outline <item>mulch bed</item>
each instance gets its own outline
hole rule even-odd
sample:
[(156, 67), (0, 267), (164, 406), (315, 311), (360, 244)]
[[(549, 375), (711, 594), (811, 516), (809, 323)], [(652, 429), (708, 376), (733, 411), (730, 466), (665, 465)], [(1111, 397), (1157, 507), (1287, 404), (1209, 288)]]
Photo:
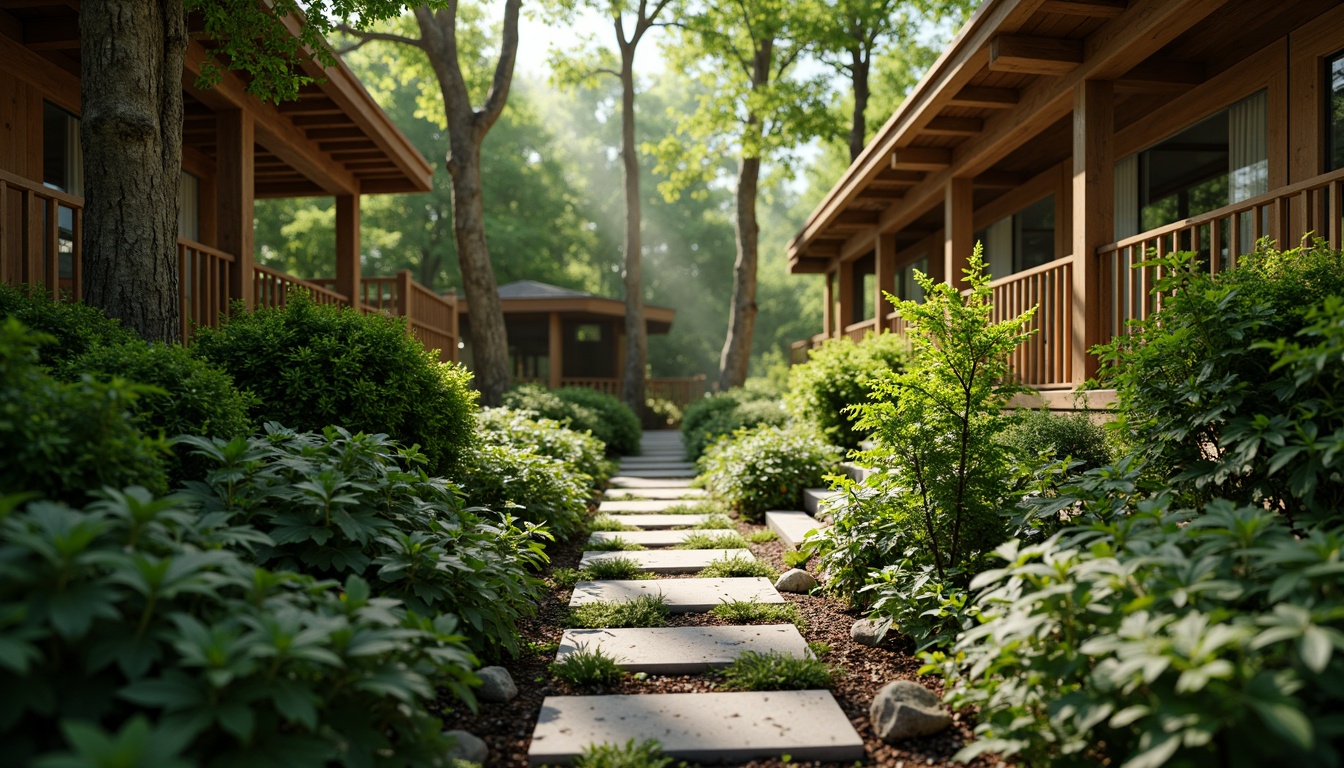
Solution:
[[(835, 698), (865, 742), (867, 757), (863, 765), (896, 768), (963, 765), (952, 761), (951, 756), (971, 738), (973, 724), (956, 713), (953, 727), (937, 735), (890, 745), (879, 739), (868, 725), (868, 706), (879, 688), (897, 679), (915, 680), (942, 693), (937, 678), (917, 675), (922, 662), (896, 646), (873, 648), (854, 643), (849, 629), (858, 616), (846, 612), (834, 601), (824, 597), (786, 594), (785, 598), (796, 605), (808, 624), (802, 633), (807, 641), (827, 644), (830, 650), (821, 658), (842, 670), (831, 687)], [(444, 712), (449, 728), (462, 728), (484, 739), (490, 748), (489, 767), (522, 768), (528, 765), (527, 749), (544, 697), (554, 695), (634, 694), (703, 692), (717, 689), (712, 675), (650, 675), (643, 681), (627, 675), (619, 684), (602, 687), (576, 687), (550, 677), (548, 670), (563, 631), (570, 589), (553, 589), (540, 605), (536, 616), (522, 623), (521, 630), (528, 649), (519, 658), (503, 661), (519, 688), (519, 696), (507, 704), (482, 703), (476, 716), (468, 711)], [(583, 536), (547, 548), (552, 560), (550, 568), (577, 567), (584, 540)], [(751, 544), (754, 555), (783, 572), (783, 543)], [(711, 614), (671, 615), (668, 626), (730, 624)], [(779, 768), (799, 766), (850, 768), (854, 763), (826, 764), (768, 760), (741, 764), (750, 768)], [(983, 756), (969, 764), (981, 768), (1006, 766), (998, 758)], [(761, 530), (763, 526), (738, 522), (738, 528), (744, 534)], [(451, 696), (443, 698), (444, 707), (452, 706)]]

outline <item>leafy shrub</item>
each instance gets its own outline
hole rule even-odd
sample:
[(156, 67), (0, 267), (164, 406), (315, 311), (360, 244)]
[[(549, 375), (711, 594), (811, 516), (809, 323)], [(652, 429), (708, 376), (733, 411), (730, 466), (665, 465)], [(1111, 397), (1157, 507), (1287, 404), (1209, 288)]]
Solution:
[(1338, 588), (1344, 531), (1336, 527), (1295, 534), (1283, 518), (1265, 509), (1217, 500), (1199, 512), (1170, 510), (1170, 497), (1150, 500), (1111, 516), (1111, 500), (1100, 494), (1080, 501), (1091, 524), (1071, 527), (1041, 544), (1023, 547), (1011, 541), (998, 551), (1006, 567), (985, 572), (975, 581), (983, 624), (962, 634), (954, 650), (964, 658), (934, 655), (949, 682), (949, 697), (955, 707), (979, 709), (978, 740), (962, 750), (962, 757), (990, 751), (1034, 764), (1219, 765), (1338, 765), (1341, 758), (1339, 713), (1344, 707), (1344, 602)]
[(612, 684), (619, 681), (624, 674), (616, 659), (606, 653), (599, 647), (591, 650), (585, 646), (580, 646), (573, 652), (567, 654), (561, 659), (551, 664), (549, 668), (550, 672), (561, 680), (576, 685), (591, 685)]
[(530, 412), (501, 408), (487, 408), (481, 410), (476, 419), (484, 442), (519, 449), (565, 462), (572, 470), (587, 476), (593, 486), (603, 485), (612, 473), (612, 464), (605, 457), (605, 444), (588, 433), (575, 431), (552, 419), (533, 418)]
[(189, 484), (189, 492), (207, 513), (225, 514), (255, 526), (271, 539), (255, 546), (258, 563), (338, 580), (357, 575), (374, 585), (375, 593), (396, 598), (423, 616), (451, 612), (461, 616), (475, 648), (492, 654), (518, 651), (517, 619), (533, 614), (543, 583), (529, 572), (546, 560), (541, 544), (545, 532), (530, 525), (518, 528), (511, 517), (464, 508), (457, 489), (444, 479), (428, 477), (422, 469), (427, 460), (414, 448), (402, 448), (384, 435), (353, 435), (331, 426), (322, 434), (298, 433), (270, 424), (264, 437), (232, 440), (193, 438), (188, 441), (212, 468), (203, 483)]
[(655, 595), (642, 595), (630, 601), (601, 601), (584, 604), (570, 609), (566, 621), (567, 626), (578, 628), (631, 628), (658, 627), (665, 626), (669, 610), (665, 597), (660, 594)]
[(691, 550), (700, 549), (748, 549), (748, 543), (741, 535), (734, 531), (721, 533), (707, 533), (698, 531), (688, 535), (681, 543), (677, 544), (675, 548)]
[(711, 612), (716, 616), (736, 625), (792, 623), (802, 630), (807, 625), (794, 603), (761, 603), (755, 599), (745, 601), (741, 600), (726, 601), (714, 607)]
[(1013, 414), (1014, 422), (1005, 432), (1004, 439), (1017, 455), (1027, 457), (1045, 454), (1054, 459), (1063, 460), (1067, 458), (1077, 463), (1071, 471), (1083, 472), (1110, 464), (1113, 458), (1104, 428), (1095, 422), (1085, 413), (1057, 414), (1044, 409), (1019, 411)]
[(586, 747), (574, 763), (575, 768), (667, 768), (673, 763), (673, 759), (662, 754), (661, 745), (655, 740), (651, 739), (638, 743), (632, 738), (625, 745), (599, 744)]
[(748, 651), (739, 655), (732, 663), (717, 672), (723, 678), (718, 689), (732, 691), (810, 690), (829, 688), (832, 680), (832, 670), (824, 663), (814, 658), (801, 658), (775, 651), (764, 653)]
[(847, 337), (831, 340), (809, 351), (808, 362), (790, 368), (788, 393), (785, 399), (788, 410), (797, 420), (814, 425), (831, 444), (849, 450), (857, 450), (869, 431), (857, 425), (858, 413), (850, 408), (867, 402), (876, 391), (875, 383), (902, 370), (905, 358), (906, 341), (895, 333), (868, 334), (861, 342), (856, 343)]
[(472, 449), (464, 459), (458, 474), (468, 503), (515, 515), (534, 524), (543, 524), (558, 537), (563, 539), (581, 531), (589, 494), (590, 481), (588, 477), (569, 469), (563, 461), (506, 446), (486, 444)]
[(342, 585), (255, 566), (246, 555), (247, 546), (267, 540), (258, 530), (225, 515), (203, 514), (175, 498), (155, 499), (143, 489), (111, 491), (82, 510), (40, 501), (16, 511), (13, 497), (0, 502), (0, 625), (5, 647), (0, 660), (0, 736), (6, 760), (21, 765), (46, 752), (45, 765), (173, 765), (290, 764), (433, 765), (448, 747), (436, 710), (441, 689), (470, 703), (473, 661), (448, 613), (431, 620), (406, 611), (396, 600), (374, 596), (365, 580), (351, 574)]
[(192, 342), (195, 353), (229, 372), (237, 386), (258, 396), (250, 415), (258, 423), (277, 422), (298, 430), (317, 431), (334, 424), (355, 432), (384, 433), (406, 446), (418, 445), (430, 462), (429, 470), (436, 475), (451, 475), (460, 457), (474, 441), (476, 393), (469, 388), (470, 375), (462, 366), (440, 363), (435, 355), (407, 333), (404, 319), (315, 304), (305, 292), (296, 292), (284, 308), (235, 313), (219, 329), (200, 328)]
[(597, 423), (591, 426), (592, 432), (606, 443), (608, 451), (621, 455), (633, 456), (640, 453), (642, 432), (639, 416), (617, 397), (586, 388), (574, 387), (564, 387), (554, 392), (562, 400), (589, 410), (597, 415)]
[[(118, 346), (98, 346), (63, 367), (65, 378), (75, 379), (87, 373), (104, 382), (115, 377), (150, 386), (130, 406), (133, 423), (145, 434), (156, 437), (173, 438), (182, 435), (197, 435), (230, 439), (252, 433), (252, 426), (248, 413), (256, 398), (240, 393), (229, 376), (217, 367), (195, 357), (184, 347), (134, 341)], [(188, 447), (177, 445), (169, 468), (174, 480), (202, 477), (204, 466), (188, 454)]]
[(809, 432), (798, 429), (763, 426), (737, 431), (730, 439), (714, 444), (700, 460), (698, 482), (739, 512), (747, 521), (759, 521), (767, 510), (800, 508), (803, 490), (822, 485), (825, 477), (840, 458), (840, 451)]
[(618, 521), (611, 515), (600, 514), (593, 517), (585, 526), (588, 531), (621, 532), (640, 530), (637, 526), (627, 525)]
[(699, 578), (707, 578), (761, 577), (774, 579), (779, 575), (775, 569), (767, 563), (747, 557), (726, 556), (714, 560), (697, 574)]
[(962, 574), (952, 571), (943, 579), (930, 564), (917, 565), (912, 553), (907, 553), (907, 558), (869, 574), (870, 584), (862, 589), (872, 594), (863, 601), (872, 601), (871, 617), (879, 621), (882, 636), (893, 629), (913, 643), (918, 653), (932, 648), (943, 649), (951, 648), (959, 633), (972, 627), (979, 612), (968, 591), (956, 583)]
[(733, 389), (725, 392), (707, 396), (688, 405), (683, 418), (681, 429), (688, 461), (696, 461), (701, 457), (708, 446), (716, 440), (743, 428), (763, 425), (784, 426), (788, 420), (788, 415), (776, 400), (759, 397), (755, 392), (741, 389)]
[(18, 286), (0, 284), (0, 320), (11, 317), (33, 331), (49, 337), (39, 350), (39, 363), (52, 369), (92, 350), (124, 344), (139, 339), (133, 331), (121, 327), (117, 320), (106, 317), (102, 310), (81, 303), (65, 301), (54, 302), (50, 295), (26, 285)]
[(146, 388), (119, 380), (103, 383), (86, 376), (75, 382), (60, 382), (39, 366), (39, 346), (51, 338), (27, 330), (17, 319), (0, 320), (0, 441), (6, 456), (0, 463), (0, 494), (32, 492), (49, 499), (84, 502), (87, 493), (103, 486), (143, 485), (159, 493), (167, 488), (162, 460), (167, 451), (161, 440), (144, 436), (134, 426), (128, 411), (146, 393)]

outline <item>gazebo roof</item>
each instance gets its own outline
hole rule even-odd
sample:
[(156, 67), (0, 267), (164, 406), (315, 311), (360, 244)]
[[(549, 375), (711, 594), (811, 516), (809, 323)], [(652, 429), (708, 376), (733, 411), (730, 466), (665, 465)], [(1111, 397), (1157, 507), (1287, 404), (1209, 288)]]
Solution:
[[(625, 301), (531, 280), (523, 280), (503, 285), (497, 288), (505, 316), (558, 313), (568, 320), (606, 320), (625, 317)], [(644, 308), (647, 331), (652, 334), (668, 334), (676, 313), (674, 309), (646, 304)], [(465, 297), (458, 296), (459, 313), (465, 315), (468, 306)]]

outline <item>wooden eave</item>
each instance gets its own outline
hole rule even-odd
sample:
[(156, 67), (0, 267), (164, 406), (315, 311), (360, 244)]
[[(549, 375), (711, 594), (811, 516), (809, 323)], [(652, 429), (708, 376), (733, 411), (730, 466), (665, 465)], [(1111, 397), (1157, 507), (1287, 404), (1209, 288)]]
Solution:
[[(592, 296), (573, 297), (501, 299), (501, 304), (504, 315), (543, 315), (558, 313), (569, 319), (623, 318), (625, 314), (625, 303), (621, 300)], [(645, 320), (648, 332), (656, 334), (669, 332), (676, 315), (676, 309), (646, 304), (644, 308)], [(457, 296), (459, 315), (465, 316), (469, 310), (466, 297)]]

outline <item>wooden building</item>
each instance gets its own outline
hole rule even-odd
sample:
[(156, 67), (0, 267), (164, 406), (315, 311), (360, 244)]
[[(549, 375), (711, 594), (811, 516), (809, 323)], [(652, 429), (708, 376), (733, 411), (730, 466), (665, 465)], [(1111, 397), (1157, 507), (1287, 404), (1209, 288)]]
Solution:
[(1133, 268), (1150, 251), (1196, 250), (1215, 272), (1233, 263), (1262, 235), (1290, 248), (1309, 230), (1340, 247), (1344, 170), (1344, 5), (1326, 0), (986, 0), (789, 243), (790, 272), (823, 275), (826, 296), (823, 333), (794, 345), (795, 360), (822, 339), (902, 328), (882, 292), (917, 299), (912, 270), (922, 270), (938, 281), (959, 280), (975, 240), (985, 244), (996, 311), (1001, 318), (1038, 305), (1033, 334), (1012, 359), (1017, 376), (1062, 408), (1097, 366), (1088, 351), (1152, 309), (1151, 270)]
[[(450, 301), (411, 281), (408, 273), (393, 277), (365, 277), (360, 271), (360, 201), (362, 195), (429, 191), (432, 168), (342, 63), (327, 69), (310, 60), (302, 66), (321, 83), (303, 87), (299, 100), (276, 105), (247, 94), (241, 77), (228, 71), (217, 86), (205, 90), (195, 86), (207, 49), (195, 39), (188, 46), (182, 79), (184, 94), (183, 161), (180, 181), (179, 268), (183, 339), (198, 325), (214, 325), (233, 299), (252, 307), (282, 305), (293, 286), (305, 286), (320, 301), (404, 315), (418, 337), (450, 359), (457, 349), (456, 312)], [(77, 298), (81, 295), (82, 158), (79, 141), (80, 85), (79, 3), (75, 0), (3, 0), (0, 4), (0, 281), (57, 286)], [(255, 198), (333, 196), (336, 204), (336, 238), (329, 280), (305, 281), (253, 263), (253, 208)], [(295, 32), (297, 22), (291, 15), (283, 20)]]
[[(528, 280), (502, 285), (498, 289), (506, 324), (514, 383), (537, 382), (552, 388), (580, 386), (621, 397), (626, 346), (624, 301)], [(680, 407), (705, 393), (705, 376), (651, 379), (646, 383), (649, 396), (670, 400)], [(668, 333), (675, 318), (675, 309), (645, 305), (646, 332), (651, 335)], [(462, 339), (461, 360), (471, 367), (471, 340), (466, 298), (458, 296), (457, 301)]]

